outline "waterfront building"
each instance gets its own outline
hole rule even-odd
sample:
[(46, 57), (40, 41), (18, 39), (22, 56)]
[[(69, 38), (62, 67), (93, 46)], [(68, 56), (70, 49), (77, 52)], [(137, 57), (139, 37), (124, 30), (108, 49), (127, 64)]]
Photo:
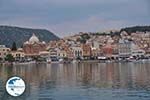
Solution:
[(11, 50), (9, 49), (11, 48), (7, 48), (5, 45), (0, 45), (0, 58), (3, 59), (5, 58), (7, 54), (9, 54)]
[(49, 50), (50, 56), (51, 57), (57, 57), (58, 55), (57, 50), (58, 52), (57, 48), (52, 48)]
[(82, 56), (83, 52), (83, 51), (81, 47), (71, 47), (73, 54), (73, 55), (75, 59), (77, 58), (81, 58), (83, 55)]
[(50, 56), (50, 52), (46, 51), (40, 51), (39, 53), (40, 57), (45, 58), (51, 57)]
[(64, 50), (58, 50), (58, 56), (61, 58), (67, 58), (67, 52)]
[(112, 46), (113, 52), (112, 50), (112, 55), (114, 58), (114, 59), (118, 58), (119, 52), (118, 47), (118, 43), (114, 44)]
[(26, 41), (23, 45), (23, 49), (26, 55), (27, 56), (31, 57), (35, 56), (39, 56), (39, 52), (47, 50), (46, 49), (46, 44), (43, 40), (43, 42), (40, 42), (38, 38), (34, 33), (31, 38), (30, 37), (29, 41)]
[(72, 50), (72, 48), (68, 48), (67, 53), (68, 60), (69, 59), (74, 59), (74, 54)]
[(145, 51), (139, 48), (139, 46), (132, 42), (131, 46), (131, 50), (132, 54), (131, 52), (132, 56), (144, 56), (145, 55)]
[(145, 51), (138, 46), (135, 42), (136, 41), (130, 41), (125, 39), (121, 39), (119, 42), (119, 56), (122, 57), (138, 56), (144, 56), (145, 55)]
[(101, 56), (101, 50), (99, 49), (93, 48), (91, 49), (92, 55), (92, 56), (95, 60), (96, 59), (100, 56)]
[(106, 44), (106, 45), (102, 47), (102, 50), (105, 57), (112, 57), (113, 52), (113, 48), (111, 44)]
[(90, 58), (92, 53), (91, 50), (91, 46), (88, 44), (82, 44), (82, 47), (81, 45), (83, 52), (83, 54), (82, 55), (84, 59), (89, 59)]
[(124, 39), (120, 39), (119, 42), (119, 49), (118, 47), (119, 51), (119, 57), (124, 57), (122, 58), (126, 57), (124, 58), (129, 57), (130, 57), (132, 52), (131, 49), (131, 45), (132, 47), (131, 42), (131, 41)]
[(19, 61), (24, 59), (25, 58), (25, 54), (22, 48), (18, 48), (17, 51), (11, 51), (12, 56), (16, 59), (15, 60)]

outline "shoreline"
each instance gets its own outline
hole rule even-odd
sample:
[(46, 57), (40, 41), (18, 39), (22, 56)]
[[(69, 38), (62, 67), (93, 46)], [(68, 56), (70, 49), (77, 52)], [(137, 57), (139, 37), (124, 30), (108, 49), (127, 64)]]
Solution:
[(76, 63), (126, 63), (133, 62), (131, 63), (140, 62), (149, 62), (150, 60), (150, 59), (145, 59), (147, 60), (143, 59), (140, 59), (142, 60), (127, 61), (125, 61), (121, 60), (123, 61), (111, 60), (84, 60), (78, 61), (72, 62), (74, 61), (66, 62), (67, 61), (63, 62), (50, 62), (52, 63), (44, 62), (38, 62), (34, 61), (28, 62), (8, 62), (0, 63), (0, 65), (22, 65), (35, 64), (45, 63), (46, 64), (55, 64), (53, 63), (59, 64), (63, 64)]

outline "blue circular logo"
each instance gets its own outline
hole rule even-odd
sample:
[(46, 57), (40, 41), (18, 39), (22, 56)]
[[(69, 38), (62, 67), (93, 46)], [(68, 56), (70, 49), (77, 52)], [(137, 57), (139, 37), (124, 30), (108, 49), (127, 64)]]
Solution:
[(16, 97), (22, 95), (24, 93), (25, 89), (25, 82), (19, 77), (13, 77), (9, 79), (6, 84), (6, 90), (8, 93), (9, 94), (12, 96)]

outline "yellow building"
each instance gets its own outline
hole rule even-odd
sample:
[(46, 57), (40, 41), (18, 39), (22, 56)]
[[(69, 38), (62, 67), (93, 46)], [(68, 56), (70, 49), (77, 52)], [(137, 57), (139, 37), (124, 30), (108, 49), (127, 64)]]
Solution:
[(67, 52), (64, 50), (60, 50), (58, 53), (59, 57), (64, 58), (68, 57), (67, 56)]
[(17, 51), (13, 51), (11, 52), (12, 56), (16, 59), (24, 58), (25, 57), (25, 53), (24, 53), (22, 48), (18, 48), (18, 50)]
[(11, 48), (7, 48), (5, 45), (0, 45), (0, 58), (4, 59), (5, 58), (7, 54), (9, 54), (11, 50), (9, 49)]

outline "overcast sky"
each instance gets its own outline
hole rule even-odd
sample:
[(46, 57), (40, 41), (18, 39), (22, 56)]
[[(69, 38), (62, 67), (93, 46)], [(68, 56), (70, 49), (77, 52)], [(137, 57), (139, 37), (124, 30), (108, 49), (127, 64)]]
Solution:
[(150, 0), (0, 0), (0, 25), (7, 25), (24, 27), (31, 28), (42, 28), (47, 29), (53, 32), (57, 35), (62, 37), (68, 35), (73, 34), (79, 32), (93, 32), (106, 30), (113, 29), (117, 29), (123, 27), (138, 25), (150, 25)]

